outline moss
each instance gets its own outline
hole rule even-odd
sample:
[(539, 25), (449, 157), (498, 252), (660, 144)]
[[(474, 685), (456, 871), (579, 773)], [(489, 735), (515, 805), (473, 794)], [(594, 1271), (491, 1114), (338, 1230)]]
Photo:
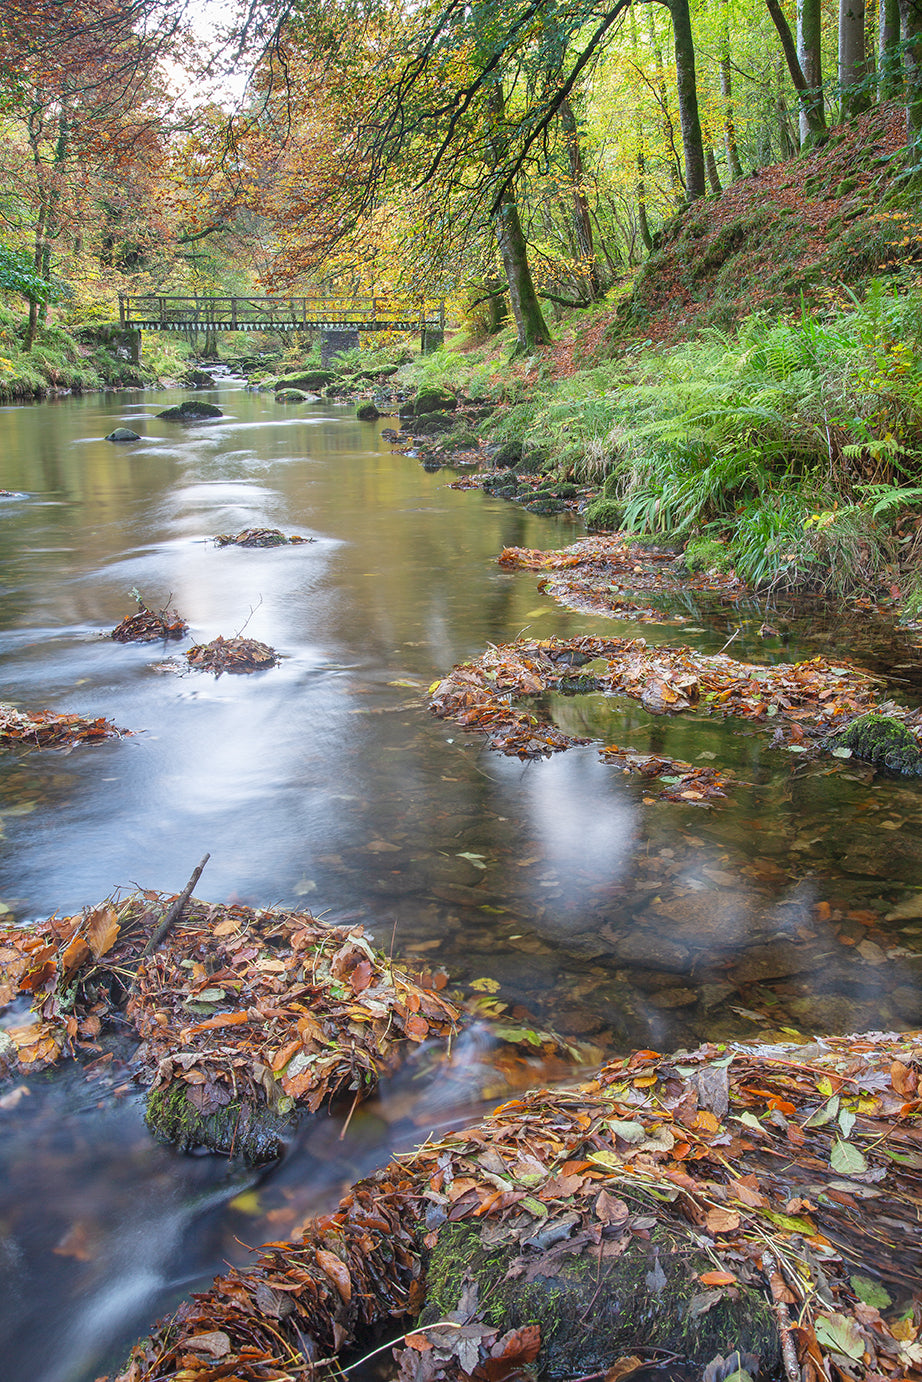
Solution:
[(922, 757), (917, 740), (904, 724), (895, 718), (877, 713), (871, 713), (853, 720), (845, 729), (830, 740), (827, 747), (850, 749), (853, 755), (880, 768), (905, 776), (922, 776)]
[(475, 1283), (482, 1316), (487, 1323), (503, 1329), (539, 1324), (543, 1346), (534, 1366), (537, 1376), (552, 1379), (603, 1371), (617, 1358), (641, 1348), (663, 1350), (702, 1362), (736, 1347), (760, 1354), (767, 1376), (779, 1358), (777, 1334), (771, 1309), (761, 1290), (741, 1286), (709, 1302), (697, 1276), (714, 1264), (695, 1248), (684, 1225), (668, 1221), (657, 1226), (650, 1240), (632, 1237), (623, 1252), (607, 1260), (601, 1273), (598, 1257), (587, 1244), (571, 1254), (554, 1253), (551, 1259), (541, 1247), (520, 1244), (513, 1225), (498, 1243), (496, 1224), (444, 1226), (428, 1263), (426, 1300), (419, 1322), (429, 1324), (455, 1310), (467, 1283)]
[(588, 527), (607, 530), (618, 530), (623, 520), (623, 507), (621, 502), (603, 497), (599, 497), (589, 504), (584, 512), (584, 517)]
[(709, 538), (701, 538), (689, 541), (684, 552), (684, 562), (688, 572), (711, 571), (726, 572), (732, 569), (732, 558), (725, 545), (717, 540)]
[(183, 1152), (189, 1152), (198, 1148), (241, 1159), (250, 1164), (258, 1164), (276, 1159), (280, 1154), (283, 1141), (294, 1125), (291, 1117), (273, 1112), (268, 1106), (236, 1100), (208, 1115), (201, 1114), (189, 1101), (185, 1087), (175, 1081), (148, 1092), (145, 1110), (145, 1121), (153, 1136)]

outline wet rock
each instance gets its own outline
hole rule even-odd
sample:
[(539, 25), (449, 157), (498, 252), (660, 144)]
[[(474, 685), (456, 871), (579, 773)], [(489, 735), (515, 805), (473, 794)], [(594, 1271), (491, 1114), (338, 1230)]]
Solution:
[(649, 995), (648, 1002), (653, 1006), (662, 1010), (667, 1010), (691, 1006), (697, 1002), (697, 995), (695, 991), (686, 987), (678, 987), (674, 988), (667, 988)]
[(209, 373), (205, 371), (196, 369), (190, 369), (183, 377), (183, 381), (184, 386), (196, 389), (202, 388), (206, 389), (215, 388), (215, 381), (213, 376)]
[(301, 389), (289, 387), (277, 390), (275, 396), (276, 402), (283, 403), (304, 403), (309, 401), (310, 395)]
[(381, 415), (374, 403), (370, 402), (360, 404), (356, 411), (356, 416), (359, 421), (376, 421)]
[(441, 388), (429, 387), (419, 391), (414, 401), (414, 412), (417, 417), (438, 412), (452, 411), (458, 407), (458, 399), (450, 392)]
[(737, 985), (744, 985), (764, 980), (784, 977), (821, 968), (822, 961), (815, 950), (791, 945), (770, 945), (748, 950), (732, 969), (732, 977)]
[(892, 717), (870, 712), (854, 720), (842, 731), (827, 742), (827, 748), (849, 749), (854, 757), (872, 763), (875, 767), (906, 776), (922, 776), (922, 752), (914, 735), (902, 722)]
[(684, 973), (690, 967), (690, 954), (686, 947), (659, 935), (643, 930), (639, 930), (626, 934), (617, 934), (609, 927), (603, 927), (601, 934), (611, 941), (611, 952), (624, 964)]
[(142, 439), (139, 434), (129, 428), (119, 427), (105, 437), (105, 440), (113, 442), (130, 442)]
[(841, 996), (833, 995), (821, 995), (790, 999), (785, 1002), (785, 1009), (799, 1027), (819, 1035), (853, 1031), (861, 1024), (864, 1014), (860, 1006)]
[(907, 984), (902, 984), (895, 987), (889, 995), (892, 1003), (904, 1021), (914, 1026), (922, 1024), (922, 987), (914, 986)]
[(406, 429), (414, 436), (428, 436), (441, 434), (450, 431), (454, 426), (454, 419), (445, 412), (432, 412), (419, 417), (415, 417)]
[(223, 416), (222, 410), (216, 405), (197, 400), (185, 400), (183, 403), (158, 414), (159, 418), (170, 421), (193, 422), (215, 418)]

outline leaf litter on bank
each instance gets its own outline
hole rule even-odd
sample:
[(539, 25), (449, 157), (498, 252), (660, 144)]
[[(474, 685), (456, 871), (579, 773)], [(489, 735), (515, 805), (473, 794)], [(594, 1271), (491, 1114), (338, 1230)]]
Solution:
[(99, 1038), (116, 1025), (127, 1023), (142, 1042), (133, 1059), (134, 1078), (148, 1090), (148, 1121), (171, 1140), (189, 1146), (199, 1142), (227, 1152), (244, 1151), (242, 1123), (263, 1115), (285, 1120), (299, 1110), (314, 1111), (337, 1095), (353, 1090), (356, 1098), (374, 1089), (381, 1075), (396, 1068), (407, 1045), (451, 1035), (458, 1013), (453, 1004), (376, 950), (360, 926), (333, 926), (302, 912), (263, 910), (190, 901), (186, 916), (151, 954), (144, 954), (169, 900), (148, 890), (65, 918), (55, 916), (32, 927), (0, 930), (0, 996), (8, 1003), (21, 992), (32, 995), (33, 1021), (7, 1029), (19, 1071), (41, 1069), (65, 1055), (85, 1060), (100, 1054)]
[(0, 703), (0, 745), (32, 747), (65, 748), (81, 743), (94, 743), (110, 738), (130, 735), (131, 731), (121, 728), (103, 717), (92, 719), (75, 714), (47, 711), (27, 712), (5, 703)]
[[(346, 1349), (367, 1339), (370, 1326), (396, 1334), (395, 1364), (386, 1375), (407, 1382), (493, 1382), (516, 1374), (525, 1362), (541, 1378), (557, 1343), (552, 1313), (565, 1259), (586, 1261), (585, 1308), (577, 1329), (602, 1358), (600, 1376), (628, 1376), (663, 1355), (650, 1345), (651, 1323), (634, 1307), (645, 1292), (665, 1315), (674, 1303), (670, 1237), (686, 1243), (684, 1261), (702, 1264), (680, 1304), (691, 1320), (757, 1298), (775, 1333), (760, 1376), (798, 1382), (858, 1379), (916, 1382), (922, 1375), (922, 1317), (917, 1270), (922, 1237), (917, 1211), (922, 1184), (922, 1050), (919, 1033), (873, 1033), (804, 1045), (705, 1046), (670, 1057), (646, 1049), (608, 1062), (586, 1083), (511, 1099), (475, 1125), (426, 1143), (351, 1189), (335, 1212), (309, 1221), (296, 1241), (268, 1243), (252, 1267), (222, 1276), (136, 1346), (118, 1382), (208, 1382), (219, 1376), (253, 1382), (287, 1382), (329, 1362), (338, 1377)], [(467, 1228), (471, 1267), (458, 1273), (456, 1307), (430, 1320), (439, 1284), (426, 1276), (446, 1236)], [(643, 1287), (604, 1316), (605, 1288), (631, 1254), (653, 1262)], [(498, 1326), (489, 1291), (510, 1289), (533, 1321), (526, 1339), (517, 1315)], [(725, 1376), (715, 1358), (673, 1354), (671, 1362), (691, 1365), (690, 1378)], [(480, 1294), (481, 1275), (491, 1253), (506, 1275)], [(837, 1166), (839, 1145), (851, 1147), (855, 1164), (845, 1173)], [(736, 1338), (725, 1339), (719, 1357), (741, 1346)]]

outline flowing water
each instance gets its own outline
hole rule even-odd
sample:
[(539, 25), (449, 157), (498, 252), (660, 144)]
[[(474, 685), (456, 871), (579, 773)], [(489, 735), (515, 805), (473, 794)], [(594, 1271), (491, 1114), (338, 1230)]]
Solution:
[[(1, 484), (18, 496), (0, 500), (0, 629), (6, 701), (111, 718), (133, 736), (67, 752), (4, 752), (0, 786), (0, 900), (15, 920), (74, 910), (134, 885), (178, 892), (203, 852), (212, 854), (196, 894), (218, 902), (294, 905), (365, 924), (382, 945), (440, 962), (473, 999), (491, 979), (510, 1024), (555, 1031), (608, 1052), (638, 1045), (660, 1049), (787, 1028), (807, 1032), (922, 1025), (922, 784), (878, 779), (854, 761), (804, 764), (751, 724), (685, 718), (652, 720), (633, 702), (594, 696), (557, 700), (548, 708), (566, 730), (732, 769), (741, 782), (715, 810), (651, 802), (644, 783), (602, 763), (593, 744), (536, 764), (503, 759), (425, 709), (425, 688), (455, 663), (516, 635), (621, 634), (718, 651), (732, 636), (735, 655), (770, 662), (834, 651), (892, 680), (891, 695), (916, 698), (922, 685), (916, 644), (873, 620), (769, 610), (784, 639), (756, 636), (767, 610), (753, 602), (709, 609), (685, 600), (682, 626), (642, 626), (569, 612), (538, 591), (534, 574), (503, 572), (495, 561), (502, 546), (558, 547), (582, 535), (579, 520), (542, 518), (497, 499), (447, 488), (451, 476), (389, 451), (375, 424), (356, 422), (351, 405), (290, 410), (229, 380), (214, 395), (226, 416), (189, 428), (157, 419), (176, 393), (127, 393), (0, 409)], [(131, 1090), (109, 1077), (32, 1079), (0, 1099), (0, 1347), (13, 1375), (54, 1382), (94, 1378), (146, 1324), (229, 1261), (334, 1201), (345, 1182), (491, 1091), (486, 1037), (476, 1030), (458, 1049), (455, 1079), (431, 1085), (421, 1065), (353, 1119), (306, 1123), (284, 1162), (260, 1180), (212, 1158), (183, 1158), (150, 1143)], [(284, 660), (269, 673), (220, 677), (166, 668), (177, 647), (117, 645), (105, 636), (133, 608), (132, 589), (155, 609), (171, 598), (200, 642), (240, 630), (277, 648)], [(277, 549), (215, 548), (209, 537), (254, 526), (278, 527), (314, 540)], [(102, 440), (117, 425), (133, 426), (143, 441), (119, 446)]]

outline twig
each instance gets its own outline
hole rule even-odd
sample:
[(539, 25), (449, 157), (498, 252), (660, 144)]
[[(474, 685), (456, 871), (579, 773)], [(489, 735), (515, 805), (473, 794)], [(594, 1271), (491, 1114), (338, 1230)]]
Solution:
[(718, 652), (718, 656), (725, 651), (741, 632), (741, 628), (737, 628), (737, 629)]
[(251, 605), (249, 613), (241, 628), (236, 631), (234, 637), (239, 638), (257, 610), (263, 602), (263, 598), (261, 594), (255, 605)]
[(163, 920), (153, 933), (138, 958), (145, 958), (158, 948), (178, 922), (195, 886), (198, 881), (205, 866), (210, 858), (210, 853), (206, 853), (196, 867), (182, 893), (174, 899)]
[(763, 1253), (763, 1262), (767, 1270), (773, 1310), (778, 1323), (785, 1374), (788, 1382), (802, 1382), (802, 1374), (797, 1359), (796, 1348), (791, 1330), (791, 1322), (786, 1303), (777, 1296), (773, 1277), (780, 1275), (777, 1262), (773, 1254), (766, 1249)]
[(361, 1095), (361, 1084), (356, 1091), (353, 1102), (338, 1138), (339, 1142), (344, 1140)]

